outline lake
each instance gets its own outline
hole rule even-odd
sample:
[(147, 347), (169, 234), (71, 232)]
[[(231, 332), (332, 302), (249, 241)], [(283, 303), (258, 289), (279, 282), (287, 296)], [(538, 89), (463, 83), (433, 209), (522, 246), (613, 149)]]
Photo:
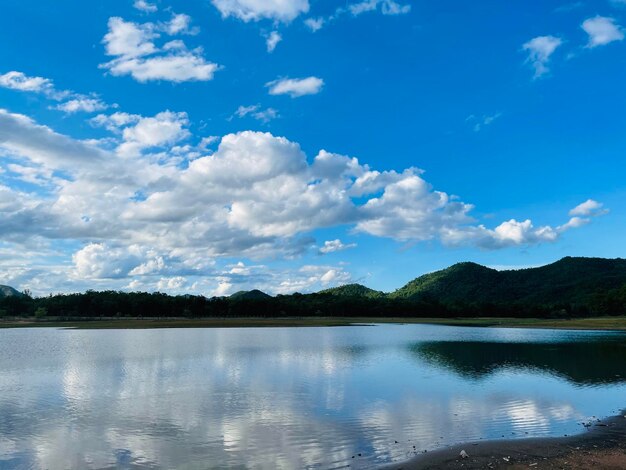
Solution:
[(626, 406), (626, 334), (614, 332), (510, 329), (388, 324), (341, 327), (273, 328), (102, 330), (70, 330), (42, 328), (0, 330), (0, 469), (45, 468), (188, 468), (373, 468), (384, 463), (409, 459), (417, 453), (454, 443), (481, 439), (553, 436), (583, 432), (582, 422), (616, 413)]

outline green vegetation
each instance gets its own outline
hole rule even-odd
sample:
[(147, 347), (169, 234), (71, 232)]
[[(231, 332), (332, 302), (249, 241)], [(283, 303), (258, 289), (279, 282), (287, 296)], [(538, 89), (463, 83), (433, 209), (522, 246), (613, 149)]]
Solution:
[(329, 294), (334, 296), (345, 297), (353, 297), (376, 298), (382, 298), (386, 296), (385, 292), (378, 291), (371, 289), (359, 284), (348, 284), (339, 287), (323, 290), (318, 293), (321, 294)]
[(559, 319), (578, 319), (600, 317), (614, 317), (626, 315), (626, 259), (565, 258), (548, 266), (514, 271), (498, 271), (472, 263), (460, 263), (444, 270), (419, 277), (391, 294), (385, 294), (357, 284), (352, 284), (307, 295), (299, 294), (271, 296), (257, 290), (236, 293), (230, 297), (172, 296), (160, 293), (93, 292), (34, 298), (27, 294), (0, 295), (0, 310), (5, 318), (32, 317), (62, 321), (105, 319), (168, 319), (185, 318), (196, 319), (268, 318), (281, 319), (303, 317), (391, 319), (403, 318), (422, 319), (438, 318), (447, 323), (459, 322), (472, 323), (477, 318), (490, 318), (491, 323), (501, 322), (500, 317), (524, 319), (525, 323), (518, 326), (537, 326), (536, 322)]
[(541, 267), (520, 270), (498, 271), (473, 263), (459, 263), (444, 270), (421, 276), (389, 295), (395, 298), (421, 299), (434, 298), (445, 304), (464, 303), (483, 303), (530, 305), (549, 305), (568, 304), (575, 307), (611, 310), (624, 308), (626, 281), (626, 260), (621, 259), (581, 258), (566, 257), (555, 263)]
[(252, 300), (267, 299), (271, 298), (271, 296), (257, 289), (249, 291), (239, 291), (231, 295), (230, 298), (232, 300)]

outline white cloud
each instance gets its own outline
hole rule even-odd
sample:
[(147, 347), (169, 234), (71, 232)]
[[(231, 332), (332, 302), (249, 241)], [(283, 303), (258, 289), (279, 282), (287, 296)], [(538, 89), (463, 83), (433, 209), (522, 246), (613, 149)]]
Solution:
[[(417, 169), (377, 171), (351, 157), (321, 151), (309, 162), (298, 144), (272, 134), (246, 131), (224, 136), (214, 152), (197, 151), (198, 145), (182, 145), (183, 140), (192, 140), (187, 114), (168, 111), (149, 117), (120, 113), (96, 116), (91, 123), (111, 129), (116, 151), (104, 150), (60, 134), (21, 115), (0, 111), (0, 152), (11, 157), (11, 166), (4, 165), (3, 176), (31, 181), (41, 187), (40, 192), (25, 193), (0, 185), (1, 236), (4, 242), (67, 241), (81, 245), (72, 258), (71, 279), (78, 286), (81, 279), (122, 280), (126, 286), (134, 278), (141, 278), (143, 287), (155, 289), (160, 281), (182, 277), (187, 280), (179, 288), (190, 292), (194, 284), (209, 292), (219, 288), (225, 292), (242, 285), (276, 286), (275, 293), (309, 289), (348, 280), (350, 274), (335, 266), (310, 267), (274, 275), (259, 267), (232, 265), (223, 270), (215, 266), (215, 259), (290, 258), (314, 249), (326, 254), (353, 246), (338, 240), (327, 240), (320, 249), (311, 234), (320, 229), (347, 226), (357, 232), (408, 242), (433, 240), (452, 245), (469, 245), (492, 249), (554, 242), (568, 230), (587, 224), (589, 217), (605, 212), (599, 202), (587, 201), (571, 210), (571, 219), (561, 226), (534, 226), (530, 220), (509, 220), (491, 228), (477, 224), (471, 214), (472, 206), (432, 187)], [(209, 284), (195, 284), (193, 277), (211, 279)], [(182, 165), (177, 164), (189, 152), (196, 152)]]
[(603, 208), (603, 204), (599, 202), (592, 199), (589, 199), (570, 210), (569, 215), (572, 216), (583, 216), (587, 217), (592, 216), (603, 215), (609, 211)]
[(298, 16), (309, 11), (309, 4), (308, 0), (212, 0), (213, 5), (220, 11), (223, 17), (233, 16), (246, 22), (251, 21), (258, 21), (262, 19), (268, 19), (285, 22), (290, 22)]
[(278, 79), (267, 83), (265, 87), (269, 87), (269, 93), (272, 95), (278, 95), (287, 94), (293, 98), (300, 97), (306, 95), (310, 95), (319, 93), (324, 85), (324, 81), (317, 77), (312, 76), (305, 78), (298, 79), (284, 78)]
[(340, 267), (310, 265), (306, 265), (294, 272), (288, 273), (285, 280), (279, 283), (275, 289), (277, 293), (282, 294), (296, 292), (309, 292), (338, 285), (349, 283), (352, 279), (351, 274)]
[(173, 14), (171, 20), (163, 25), (163, 28), (166, 33), (170, 35), (185, 34), (196, 34), (200, 31), (196, 28), (189, 28), (192, 20), (190, 16), (185, 14)]
[(189, 132), (186, 128), (189, 123), (187, 114), (182, 112), (176, 113), (170, 111), (166, 111), (158, 114), (153, 117), (142, 117), (133, 125), (124, 128), (122, 134), (124, 142), (117, 148), (118, 154), (127, 156), (139, 154), (144, 149), (166, 145), (171, 145), (180, 141), (190, 136)]
[(207, 137), (203, 137), (198, 145), (198, 147), (202, 150), (206, 150), (207, 148), (208, 147), (217, 142), (221, 139), (219, 136), (209, 136)]
[(169, 278), (163, 278), (158, 281), (157, 286), (157, 290), (168, 291), (179, 291), (186, 285), (187, 281), (184, 277), (180, 276), (176, 276)]
[(327, 285), (331, 283), (339, 284), (338, 283), (343, 284), (349, 282), (351, 278), (350, 274), (340, 270), (334, 269), (329, 269), (321, 276), (319, 280), (323, 285)]
[(90, 113), (106, 109), (110, 106), (102, 101), (95, 93), (88, 96), (80, 94), (67, 90), (57, 90), (52, 80), (41, 77), (30, 77), (21, 72), (16, 71), (12, 71), (0, 76), (0, 86), (11, 89), (24, 92), (40, 93), (50, 100), (61, 101), (65, 101), (58, 105), (49, 108), (54, 109), (70, 114), (81, 111)]
[(30, 77), (21, 72), (15, 71), (10, 71), (0, 76), (0, 86), (7, 88), (21, 91), (38, 92), (42, 93), (51, 90), (53, 87), (52, 81), (46, 78), (40, 77)]
[(122, 249), (113, 249), (101, 243), (92, 243), (87, 245), (75, 253), (72, 257), (75, 267), (74, 276), (85, 279), (98, 278), (122, 278), (126, 276), (132, 267), (134, 257)]
[(326, 25), (336, 21), (345, 16), (357, 17), (364, 13), (371, 12), (380, 11), (383, 15), (392, 16), (402, 15), (410, 13), (411, 9), (411, 4), (401, 4), (393, 0), (365, 0), (363, 1), (349, 4), (345, 6), (341, 6), (335, 9), (334, 13), (325, 17), (309, 18), (304, 20), (305, 26), (312, 32), (316, 32)]
[(562, 40), (560, 38), (552, 36), (540, 36), (532, 39), (523, 45), (523, 50), (528, 52), (527, 62), (531, 63), (531, 64), (535, 70), (534, 78), (538, 78), (545, 74), (549, 71), (548, 64), (551, 56), (558, 47), (562, 44)]
[(482, 130), (486, 126), (490, 126), (493, 122), (501, 117), (501, 113), (497, 113), (492, 115), (485, 115), (479, 118), (474, 115), (467, 116), (465, 122), (471, 124), (474, 132), (478, 132)]
[(323, 17), (320, 17), (316, 18), (308, 18), (304, 20), (304, 24), (313, 32), (315, 32), (323, 28), (324, 25), (326, 21)]
[(266, 40), (266, 45), (268, 53), (269, 52), (273, 52), (279, 42), (282, 41), (282, 36), (276, 31), (272, 31), (268, 36)]
[(141, 116), (122, 112), (116, 112), (110, 115), (100, 114), (89, 120), (89, 122), (96, 127), (103, 127), (112, 132), (121, 132), (121, 128), (122, 128), (130, 124), (138, 122), (141, 118)]
[(402, 5), (392, 0), (364, 0), (364, 1), (348, 5), (348, 9), (352, 15), (357, 16), (363, 13), (377, 10), (378, 6), (381, 5), (381, 12), (385, 15), (396, 15), (409, 13), (411, 9), (411, 4), (406, 4)]
[(121, 18), (117, 17), (111, 17), (108, 22), (109, 31), (103, 38), (107, 55), (113, 56), (136, 57), (154, 53), (158, 50), (152, 41), (157, 35), (152, 24), (140, 25), (130, 22), (125, 21)]
[(75, 98), (55, 106), (54, 109), (60, 110), (70, 114), (78, 112), (84, 112), (91, 113), (109, 108), (108, 105), (98, 98), (82, 97)]
[(134, 8), (147, 13), (152, 13), (157, 11), (158, 10), (157, 6), (151, 3), (146, 0), (135, 0), (134, 5), (133, 3)]
[(549, 226), (535, 228), (531, 220), (527, 220), (520, 222), (514, 219), (499, 224), (495, 229), (488, 229), (482, 225), (474, 226), (469, 225), (467, 226), (450, 227), (445, 229), (442, 234), (442, 240), (445, 244), (453, 246), (472, 244), (487, 249), (497, 249), (515, 246), (527, 246), (546, 242), (550, 243), (556, 241), (559, 236), (559, 232), (555, 229)]
[(5, 110), (0, 109), (0, 147), (26, 157), (31, 161), (49, 168), (59, 169), (79, 165), (86, 167), (102, 164), (105, 159), (105, 153), (94, 147), (56, 133), (48, 127), (39, 125), (24, 115), (10, 113)]
[(260, 105), (256, 105), (244, 106), (239, 106), (234, 115), (240, 118), (250, 115), (255, 119), (260, 121), (264, 123), (267, 123), (274, 119), (278, 117), (278, 111), (272, 108), (261, 109)]
[[(212, 79), (219, 66), (204, 59), (201, 48), (189, 50), (182, 40), (169, 41), (160, 48), (155, 45), (154, 40), (159, 37), (159, 28), (152, 23), (138, 24), (126, 21), (118, 17), (111, 17), (108, 24), (109, 31), (105, 36), (103, 41), (107, 55), (115, 57), (111, 61), (99, 66), (108, 70), (114, 76), (130, 75), (139, 82), (158, 80), (177, 82), (194, 81), (207, 81)], [(170, 23), (161, 28), (166, 34), (177, 34), (188, 33), (188, 26), (190, 19), (187, 15), (175, 15)]]
[(581, 27), (589, 36), (587, 47), (590, 48), (608, 44), (615, 41), (622, 41), (624, 38), (624, 30), (617, 24), (613, 18), (597, 16), (596, 17), (587, 19), (582, 23)]
[(355, 243), (345, 244), (339, 239), (334, 239), (336, 240), (325, 241), (324, 246), (319, 249), (320, 254), (327, 254), (353, 248), (357, 246)]
[[(15, 71), (10, 71), (0, 76), (0, 86), (22, 92), (39, 93), (43, 95), (48, 99), (58, 101), (69, 99), (86, 99), (87, 97), (68, 90), (57, 90), (52, 80), (47, 78), (27, 76), (23, 72)], [(97, 99), (97, 96), (93, 95), (92, 98)]]
[(406, 14), (411, 11), (411, 4), (405, 4), (403, 5), (391, 0), (387, 0), (382, 2), (382, 6), (381, 10), (384, 15), (395, 15)]
[(40, 165), (30, 165), (28, 166), (16, 164), (7, 164), (6, 169), (17, 176), (17, 178), (23, 181), (40, 186), (45, 186), (52, 183), (53, 179), (54, 179), (53, 172), (50, 168), (46, 168)]

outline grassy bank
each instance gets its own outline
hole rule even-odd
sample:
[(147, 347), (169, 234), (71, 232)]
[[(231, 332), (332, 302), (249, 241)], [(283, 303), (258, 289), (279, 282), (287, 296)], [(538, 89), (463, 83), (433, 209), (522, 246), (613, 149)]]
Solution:
[(37, 327), (54, 327), (88, 329), (130, 329), (153, 328), (196, 328), (251, 327), (304, 327), (327, 326), (344, 326), (360, 324), (383, 323), (437, 324), (455, 326), (531, 328), (581, 329), (596, 330), (626, 330), (626, 315), (617, 317), (604, 317), (577, 319), (529, 319), (507, 318), (396, 318), (356, 317), (312, 317), (264, 318), (252, 317), (189, 319), (164, 319), (150, 318), (136, 319), (132, 318), (60, 321), (53, 319), (39, 319), (31, 318), (0, 321), (0, 328)]

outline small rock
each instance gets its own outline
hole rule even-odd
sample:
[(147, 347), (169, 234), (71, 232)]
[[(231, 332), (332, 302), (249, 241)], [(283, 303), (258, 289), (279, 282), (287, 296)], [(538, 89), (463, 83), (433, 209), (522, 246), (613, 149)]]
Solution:
[(465, 459), (469, 458), (469, 456), (466, 452), (465, 450), (461, 450), (460, 455), (461, 458)]

